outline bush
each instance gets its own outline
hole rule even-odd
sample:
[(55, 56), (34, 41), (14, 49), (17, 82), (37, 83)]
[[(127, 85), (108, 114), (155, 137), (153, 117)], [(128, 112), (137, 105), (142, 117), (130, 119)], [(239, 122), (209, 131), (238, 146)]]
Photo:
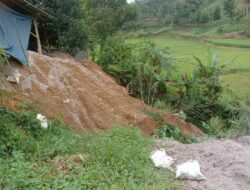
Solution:
[(194, 57), (197, 66), (192, 75), (191, 79), (184, 78), (184, 87), (185, 85), (183, 100), (181, 100), (182, 104), (180, 109), (186, 113), (188, 121), (190, 121), (199, 126), (201, 126), (202, 122), (206, 122), (210, 120), (214, 115), (218, 108), (219, 104), (219, 99), (223, 93), (223, 84), (221, 80), (220, 81), (220, 76), (225, 72), (225, 68), (226, 64), (218, 65), (218, 54), (210, 55), (209, 56), (208, 63), (204, 63), (200, 58)]
[(107, 40), (101, 48), (97, 63), (101, 65), (104, 69), (107, 72), (119, 80), (122, 84), (126, 86), (132, 79), (134, 71), (134, 61), (132, 51), (133, 51), (132, 47), (126, 44), (123, 40), (113, 39), (112, 40), (111, 38)]
[(216, 7), (216, 9), (214, 11), (213, 16), (214, 20), (220, 20), (221, 18), (221, 8), (220, 7)]
[(193, 135), (185, 135), (181, 132), (179, 128), (178, 128), (174, 126), (169, 125), (165, 126), (162, 126), (159, 131), (157, 135), (158, 138), (174, 140), (176, 140), (182, 143), (187, 144), (196, 143), (198, 142), (197, 138)]
[(148, 42), (144, 42), (139, 44), (133, 48), (120, 40), (116, 40), (109, 39), (105, 43), (101, 48), (99, 57), (98, 62), (107, 72), (118, 79), (124, 86), (128, 85), (130, 94), (135, 97), (139, 98), (147, 104), (152, 105), (158, 100), (166, 100), (168, 92), (166, 91), (171, 90), (171, 86), (175, 83), (174, 79), (177, 74), (176, 74), (174, 66), (174, 60), (170, 54), (165, 50), (161, 50), (156, 47), (153, 43)]
[(235, 0), (224, 0), (223, 3), (224, 10), (226, 15), (230, 18), (233, 18), (235, 15), (235, 11), (236, 7), (235, 4)]
[(202, 12), (199, 19), (199, 23), (204, 24), (208, 23), (209, 21), (209, 16), (207, 12)]
[(240, 107), (238, 118), (233, 121), (233, 125), (232, 133), (231, 135), (235, 137), (242, 136), (250, 135), (250, 109), (249, 105), (244, 104), (246, 103), (241, 103), (239, 107)]
[(174, 60), (167, 50), (162, 50), (158, 49), (155, 45), (149, 42), (145, 42), (140, 44), (136, 50), (135, 69), (136, 72), (129, 84), (129, 90), (132, 95), (139, 98), (147, 104), (152, 105), (158, 100), (166, 100), (168, 97), (168, 92), (171, 88), (172, 84), (174, 87), (175, 79), (178, 74), (175, 69), (174, 64)]
[(218, 117), (212, 117), (209, 122), (208, 124), (204, 123), (202, 124), (203, 130), (207, 135), (214, 136), (218, 138), (222, 138), (226, 137), (226, 133), (228, 130), (229, 129), (225, 129), (225, 124), (223, 120)]

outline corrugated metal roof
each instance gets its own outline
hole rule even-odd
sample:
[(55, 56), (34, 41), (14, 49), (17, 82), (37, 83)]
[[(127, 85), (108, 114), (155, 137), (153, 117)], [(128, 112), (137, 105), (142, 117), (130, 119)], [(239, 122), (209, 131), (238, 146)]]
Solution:
[(13, 9), (24, 12), (27, 14), (31, 15), (38, 18), (39, 19), (45, 21), (54, 19), (52, 18), (54, 17), (44, 11), (38, 8), (32, 4), (28, 2), (25, 0), (0, 0), (2, 2)]

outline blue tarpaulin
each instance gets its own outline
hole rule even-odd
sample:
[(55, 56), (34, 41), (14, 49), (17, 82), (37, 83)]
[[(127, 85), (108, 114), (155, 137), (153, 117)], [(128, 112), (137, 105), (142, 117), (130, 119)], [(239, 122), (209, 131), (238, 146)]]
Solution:
[(27, 59), (27, 55), (26, 55), (28, 47), (31, 28), (32, 22), (32, 17), (30, 16), (24, 15), (11, 9), (2, 3), (0, 1), (0, 47), (4, 49), (7, 53), (18, 60), (24, 65), (28, 65)]

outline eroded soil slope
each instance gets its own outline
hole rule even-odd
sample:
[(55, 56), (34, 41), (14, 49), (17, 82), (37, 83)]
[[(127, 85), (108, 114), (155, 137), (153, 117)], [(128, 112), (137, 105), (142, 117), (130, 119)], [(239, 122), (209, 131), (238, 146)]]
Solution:
[[(18, 68), (22, 75), (20, 85), (22, 93), (31, 99), (34, 103), (38, 105), (45, 116), (52, 117), (62, 116), (67, 124), (80, 130), (90, 129), (96, 131), (110, 128), (115, 124), (125, 125), (132, 124), (138, 124), (146, 134), (152, 134), (157, 125), (145, 112), (145, 110), (152, 111), (156, 111), (151, 108), (139, 100), (129, 96), (126, 89), (118, 85), (113, 78), (106, 74), (97, 64), (90, 62), (79, 62), (66, 56), (62, 58), (54, 58), (38, 54), (33, 52), (29, 52), (29, 69), (14, 65), (14, 69)], [(191, 124), (186, 123), (176, 116), (165, 114), (166, 122), (172, 125), (175, 124), (186, 132), (191, 132), (198, 135), (202, 135), (201, 131)], [(4, 89), (11, 89), (5, 82)]]

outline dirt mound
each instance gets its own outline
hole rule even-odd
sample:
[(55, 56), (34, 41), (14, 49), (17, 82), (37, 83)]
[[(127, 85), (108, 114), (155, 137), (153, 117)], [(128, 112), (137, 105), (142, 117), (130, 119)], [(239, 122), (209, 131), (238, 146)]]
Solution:
[(200, 162), (202, 173), (208, 178), (204, 181), (199, 182), (191, 181), (186, 181), (189, 187), (194, 190), (250, 190), (250, 172), (249, 168), (250, 164), (250, 136), (248, 137), (242, 137), (237, 140), (211, 140), (198, 144), (194, 144), (184, 145), (177, 142), (158, 141), (156, 144), (156, 148), (167, 147), (165, 149), (168, 155), (172, 156), (173, 158), (177, 159), (177, 164), (180, 164), (189, 160), (197, 160)]
[[(159, 126), (155, 123), (149, 127), (143, 122), (148, 116), (144, 111), (156, 111), (139, 100), (128, 96), (127, 89), (118, 85), (113, 78), (107, 75), (97, 64), (90, 62), (85, 62), (81, 63), (69, 57), (65, 56), (62, 58), (44, 56), (33, 52), (29, 52), (29, 69), (14, 65), (12, 66), (18, 68), (22, 75), (20, 86), (22, 93), (30, 98), (35, 104), (39, 105), (43, 114), (51, 118), (61, 116), (63, 117), (67, 124), (77, 129), (82, 130), (90, 129), (96, 131), (110, 128), (115, 124), (125, 125), (134, 124), (140, 124), (143, 131), (147, 134), (153, 134), (154, 129)], [(179, 126), (183, 129), (192, 127), (191, 132), (198, 131), (198, 136), (202, 133), (194, 126), (184, 122), (180, 123), (178, 116), (171, 116), (177, 119), (178, 121), (175, 126)], [(17, 90), (19, 89), (11, 87), (6, 88), (18, 91)]]
[(23, 94), (14, 93), (10, 93), (5, 91), (1, 91), (0, 89), (0, 109), (5, 108), (7, 108), (16, 112), (22, 111), (22, 105), (31, 103), (28, 98), (22, 95)]

